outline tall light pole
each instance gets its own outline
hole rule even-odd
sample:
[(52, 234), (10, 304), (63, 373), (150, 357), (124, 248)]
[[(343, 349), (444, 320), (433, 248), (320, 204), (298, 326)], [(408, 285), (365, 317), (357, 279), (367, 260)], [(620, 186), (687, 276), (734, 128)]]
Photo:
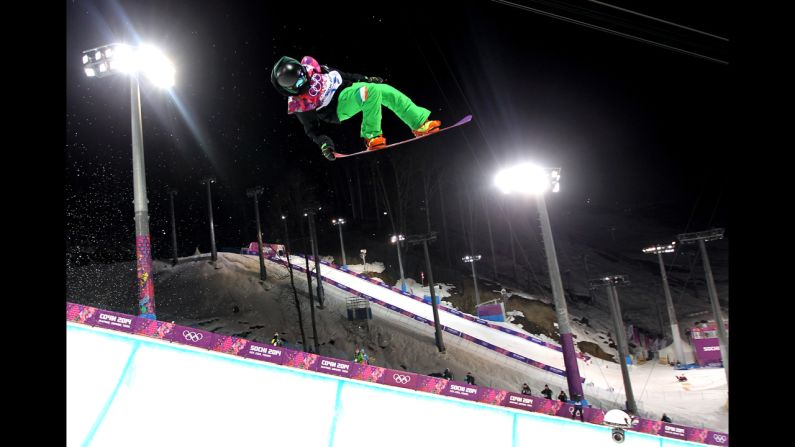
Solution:
[(396, 245), (398, 257), (399, 266), (401, 282), (401, 289), (404, 293), (406, 290), (404, 271), (402, 261), (400, 243), (406, 239), (401, 233), (397, 235), (392, 235), (390, 241)]
[(559, 191), (560, 168), (545, 169), (529, 164), (521, 164), (498, 172), (495, 178), (495, 185), (506, 194), (514, 192), (537, 197), (543, 240), (546, 254), (558, 325), (560, 333), (560, 341), (564, 359), (569, 395), (575, 394), (584, 397), (582, 386), (567, 308), (549, 218), (544, 195), (546, 191), (551, 189), (554, 194)]
[(215, 263), (217, 259), (217, 252), (216, 248), (214, 228), (213, 217), (212, 199), (211, 192), (211, 184), (215, 182), (215, 178), (209, 176), (203, 178), (201, 182), (202, 184), (206, 184), (207, 188), (208, 210), (209, 224), (210, 228), (211, 250), (211, 262)]
[[(289, 235), (286, 215), (280, 215), (284, 226), (285, 242), (285, 254), (287, 262), (287, 268), (290, 276), (291, 284), (294, 296), (294, 302), (296, 306), (300, 331), (301, 334), (303, 350), (307, 350), (306, 338), (303, 324), (301, 308), (297, 295), (297, 291), (294, 282), (294, 276), (290, 258), (290, 248)], [(310, 307), (312, 303), (310, 299)], [(311, 290), (311, 283), (309, 287)]]
[(154, 284), (151, 268), (151, 238), (149, 228), (148, 202), (146, 188), (139, 80), (139, 75), (143, 74), (154, 84), (163, 88), (171, 88), (174, 84), (174, 67), (160, 51), (148, 45), (133, 47), (123, 44), (111, 44), (87, 50), (82, 53), (82, 60), (84, 71), (87, 76), (100, 78), (121, 73), (130, 74), (131, 122), (134, 205), (136, 237), (136, 252), (138, 295), (138, 311), (140, 317), (156, 319), (155, 311)]
[(341, 247), (342, 265), (347, 265), (343, 240), (342, 229), (342, 225), (346, 223), (345, 219), (339, 218), (332, 220), (332, 224), (338, 227)]
[(173, 249), (172, 265), (177, 265), (178, 261), (178, 253), (177, 240), (175, 219), (174, 200), (174, 196), (176, 196), (178, 192), (175, 188), (170, 188), (168, 191), (170, 199), (170, 209), (172, 232), (172, 251)]
[(262, 237), (258, 204), (258, 196), (262, 194), (264, 190), (262, 187), (255, 187), (253, 188), (249, 188), (246, 193), (248, 197), (253, 197), (254, 201), (257, 235), (258, 250), (260, 269), (260, 280), (265, 281), (267, 277), (264, 261)]
[(472, 267), (473, 280), (475, 289), (476, 307), (480, 304), (476, 273), (475, 267), (475, 263), (481, 259), (481, 255), (476, 255), (472, 256), (470, 255), (466, 255), (461, 259), (466, 263), (470, 263)]
[(322, 207), (307, 207), (304, 211), (304, 216), (308, 218), (309, 234), (310, 243), (315, 265), (315, 269), (317, 277), (317, 292), (319, 305), (318, 308), (323, 309), (324, 307), (324, 291), (322, 283), (321, 266), (318, 250), (318, 244), (316, 239), (315, 216), (316, 211), (320, 210)]
[(622, 374), (626, 398), (626, 407), (629, 412), (637, 415), (637, 409), (626, 362), (628, 347), (625, 330), (622, 319), (620, 305), (616, 288), (619, 285), (628, 285), (629, 281), (625, 275), (614, 275), (590, 280), (591, 287), (606, 287), (610, 309), (613, 319), (617, 349), (620, 357), (619, 362)]
[(665, 253), (672, 253), (675, 249), (675, 241), (670, 244), (664, 245), (660, 244), (643, 249), (643, 253), (650, 254), (656, 254), (658, 259), (662, 280), (667, 310), (670, 322), (676, 360), (682, 364), (686, 363), (676, 315), (669, 287), (662, 254)]
[(713, 276), (705, 244), (705, 242), (709, 241), (722, 239), (725, 230), (721, 228), (700, 232), (680, 234), (677, 237), (681, 243), (693, 243), (697, 241), (701, 252), (702, 260), (706, 276), (707, 284), (712, 310), (714, 314), (719, 337), (720, 351), (728, 385), (729, 377), (729, 349), (728, 336), (726, 332), (719, 303)]
[(428, 242), (436, 239), (436, 232), (430, 232), (430, 233), (419, 235), (409, 236), (405, 243), (412, 244), (423, 244), (424, 252), (426, 263), (426, 267), (428, 271), (429, 286), (431, 298), (431, 304), (434, 318), (435, 338), (436, 345), (439, 352), (443, 353), (447, 350), (444, 345), (441, 327), (439, 319), (438, 306), (436, 301), (431, 266), (428, 249)]

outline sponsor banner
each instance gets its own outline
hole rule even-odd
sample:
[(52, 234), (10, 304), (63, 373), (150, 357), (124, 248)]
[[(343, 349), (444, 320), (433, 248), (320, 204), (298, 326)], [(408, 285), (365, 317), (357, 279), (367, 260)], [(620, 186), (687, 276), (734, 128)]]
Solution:
[(307, 370), (316, 370), (316, 364), (318, 361), (320, 356), (316, 354), (282, 348), (272, 347), (273, 348), (281, 349), (283, 351), (282, 355), (284, 358), (282, 365), (289, 366)]
[(385, 371), (377, 382), (383, 384), (412, 389), (416, 388), (418, 374), (409, 372), (389, 369), (385, 369)]
[(590, 423), (597, 424), (601, 425), (604, 420), (604, 416), (605, 412), (601, 409), (595, 408), (585, 407), (587, 408), (583, 408), (583, 413), (585, 421)]
[(283, 364), (285, 359), (285, 348), (249, 341), (240, 352), (240, 355), (247, 358), (265, 361), (277, 364)]
[(483, 403), (498, 406), (502, 406), (504, 401), (507, 399), (508, 393), (506, 390), (495, 389), (481, 386), (477, 397), (477, 401)]
[(449, 381), (447, 379), (422, 375), (418, 375), (417, 382), (414, 390), (435, 394), (441, 394), (443, 389), (445, 389)]
[(349, 361), (341, 360), (323, 356), (319, 356), (319, 361), (315, 363), (317, 365), (314, 371), (326, 373), (338, 376), (350, 378), (352, 376), (354, 363)]
[(706, 439), (704, 441), (706, 444), (711, 445), (725, 446), (729, 445), (729, 438), (728, 434), (724, 433), (716, 432), (712, 431), (708, 431)]
[[(67, 321), (70, 321), (83, 324), (90, 324), (87, 322), (93, 318), (98, 309), (90, 306), (85, 306), (77, 304), (67, 303)], [(71, 307), (68, 305), (71, 304)]]
[(503, 406), (525, 410), (530, 411), (537, 412), (541, 406), (541, 400), (547, 400), (543, 397), (532, 396), (530, 395), (525, 395), (518, 393), (509, 392), (502, 404)]
[(244, 352), (249, 341), (245, 339), (232, 336), (217, 336), (211, 349), (214, 351), (234, 355), (244, 356)]
[(102, 310), (96, 310), (87, 323), (93, 326), (109, 329), (113, 329), (128, 333), (133, 331), (133, 324), (136, 317), (121, 313)]
[(704, 366), (710, 363), (720, 363), (722, 359), (720, 350), (719, 339), (717, 338), (705, 338), (701, 339), (693, 339), (691, 340), (697, 362), (700, 366)]
[(444, 325), (442, 330), (451, 334), (460, 338), (462, 333), (459, 331)]
[(537, 397), (536, 402), (537, 408), (536, 406), (535, 412), (537, 412), (549, 415), (556, 415), (564, 404), (562, 401), (554, 399), (538, 398)]
[(456, 397), (468, 400), (477, 400), (479, 390), (478, 386), (455, 381), (449, 381), (446, 387), (443, 389), (441, 394), (447, 396)]
[(657, 434), (661, 436), (679, 439), (683, 440), (687, 440), (687, 427), (681, 425), (668, 423), (663, 422), (660, 429)]
[(386, 372), (386, 369), (378, 366), (361, 364), (354, 364), (354, 366), (352, 374), (352, 378), (359, 380), (375, 383), (384, 383), (380, 381), (382, 377)]
[(134, 321), (133, 328), (133, 333), (137, 335), (141, 335), (153, 338), (162, 339), (167, 339), (168, 336), (175, 327), (175, 323), (164, 322), (157, 320), (151, 320), (147, 318), (136, 317)]
[(216, 334), (203, 330), (179, 325), (175, 325), (173, 329), (168, 333), (166, 337), (169, 341), (176, 342), (201, 348), (208, 349), (212, 349), (215, 340)]

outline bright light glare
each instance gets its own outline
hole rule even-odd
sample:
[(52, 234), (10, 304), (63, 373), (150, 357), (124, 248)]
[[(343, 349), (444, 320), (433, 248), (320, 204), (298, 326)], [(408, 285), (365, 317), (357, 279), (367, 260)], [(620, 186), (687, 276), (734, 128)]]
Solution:
[(175, 68), (171, 62), (157, 49), (149, 45), (145, 45), (140, 48), (137, 53), (137, 68), (142, 72), (156, 85), (163, 88), (168, 88), (174, 85)]
[(103, 72), (107, 71), (107, 65), (105, 63), (101, 63), (99, 66), (99, 71), (102, 72)]
[(88, 77), (94, 77), (96, 73), (95, 72), (93, 68), (85, 68), (85, 72)]
[(98, 61), (98, 60), (102, 59), (102, 53), (99, 51), (98, 50), (95, 54), (95, 55), (94, 59)]
[(82, 60), (83, 64), (86, 64), (89, 60), (89, 56), (84, 54)]
[(529, 163), (525, 163), (499, 171), (495, 177), (495, 184), (503, 193), (508, 194), (512, 192), (516, 192), (528, 194), (541, 194), (550, 188), (550, 174), (546, 172), (541, 168)]

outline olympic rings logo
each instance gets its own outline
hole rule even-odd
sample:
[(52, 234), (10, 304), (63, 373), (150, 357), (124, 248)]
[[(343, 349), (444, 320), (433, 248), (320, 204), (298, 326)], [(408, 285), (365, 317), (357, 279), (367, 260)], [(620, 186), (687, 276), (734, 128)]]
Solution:
[(713, 439), (717, 442), (723, 444), (727, 441), (727, 436), (723, 435), (715, 434), (713, 434)]
[(398, 383), (402, 384), (406, 384), (410, 381), (411, 377), (406, 375), (397, 374), (393, 374), (393, 379)]
[(323, 84), (322, 78), (320, 74), (312, 74), (310, 88), (308, 92), (310, 96), (317, 96), (320, 92), (322, 88)]
[(197, 342), (203, 339), (203, 334), (186, 330), (182, 332), (182, 334), (185, 339), (193, 342)]

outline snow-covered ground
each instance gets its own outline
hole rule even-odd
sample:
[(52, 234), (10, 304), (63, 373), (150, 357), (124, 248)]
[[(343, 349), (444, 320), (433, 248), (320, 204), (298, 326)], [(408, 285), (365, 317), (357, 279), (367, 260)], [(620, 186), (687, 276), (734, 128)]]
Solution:
[[(268, 279), (264, 284), (258, 281), (258, 258), (220, 252), (215, 268), (208, 263), (206, 256), (183, 258), (177, 266), (159, 262), (154, 263), (155, 292), (159, 319), (170, 320), (223, 334), (242, 336), (257, 341), (266, 341), (274, 331), (280, 331), (294, 346), (300, 339), (295, 305), (287, 268), (267, 261)], [(428, 374), (449, 367), (458, 379), (471, 370), (477, 378), (479, 384), (516, 391), (526, 381), (536, 396), (546, 382), (557, 392), (566, 382), (545, 371), (522, 365), (520, 369), (490, 355), (475, 353), (450, 342), (447, 354), (439, 354), (433, 344), (433, 331), (431, 327), (420, 329), (376, 316), (364, 331), (354, 327), (345, 319), (345, 303), (350, 294), (325, 284), (326, 309), (316, 312), (321, 354), (348, 359), (356, 346), (366, 346), (378, 365)], [(722, 369), (701, 369), (688, 371), (689, 382), (683, 384), (676, 381), (672, 367), (653, 362), (631, 367), (630, 373), (641, 416), (657, 419), (665, 411), (676, 423), (728, 431), (728, 414), (725, 376)], [(70, 269), (67, 274), (67, 300), (135, 314), (135, 274), (133, 262), (109, 265), (93, 265)], [(616, 363), (595, 358), (588, 364), (580, 362), (580, 374), (588, 379), (584, 390), (594, 406), (613, 408), (623, 401), (620, 369)], [(538, 349), (527, 357), (555, 365), (562, 364), (561, 353), (483, 326), (471, 327), (478, 338), (499, 340), (518, 350)], [(296, 271), (295, 282), (299, 295), (307, 340), (310, 345), (311, 330), (306, 293), (306, 276)], [(336, 270), (320, 269), (324, 275), (354, 278), (346, 279), (366, 293), (381, 294), (389, 290)], [(421, 312), (431, 311), (429, 306), (398, 294), (393, 294), (400, 305)], [(573, 323), (578, 340), (589, 339), (597, 330)], [(495, 338), (500, 333), (515, 340)], [(417, 282), (410, 280), (418, 295)], [(441, 315), (455, 316), (441, 311)]]

